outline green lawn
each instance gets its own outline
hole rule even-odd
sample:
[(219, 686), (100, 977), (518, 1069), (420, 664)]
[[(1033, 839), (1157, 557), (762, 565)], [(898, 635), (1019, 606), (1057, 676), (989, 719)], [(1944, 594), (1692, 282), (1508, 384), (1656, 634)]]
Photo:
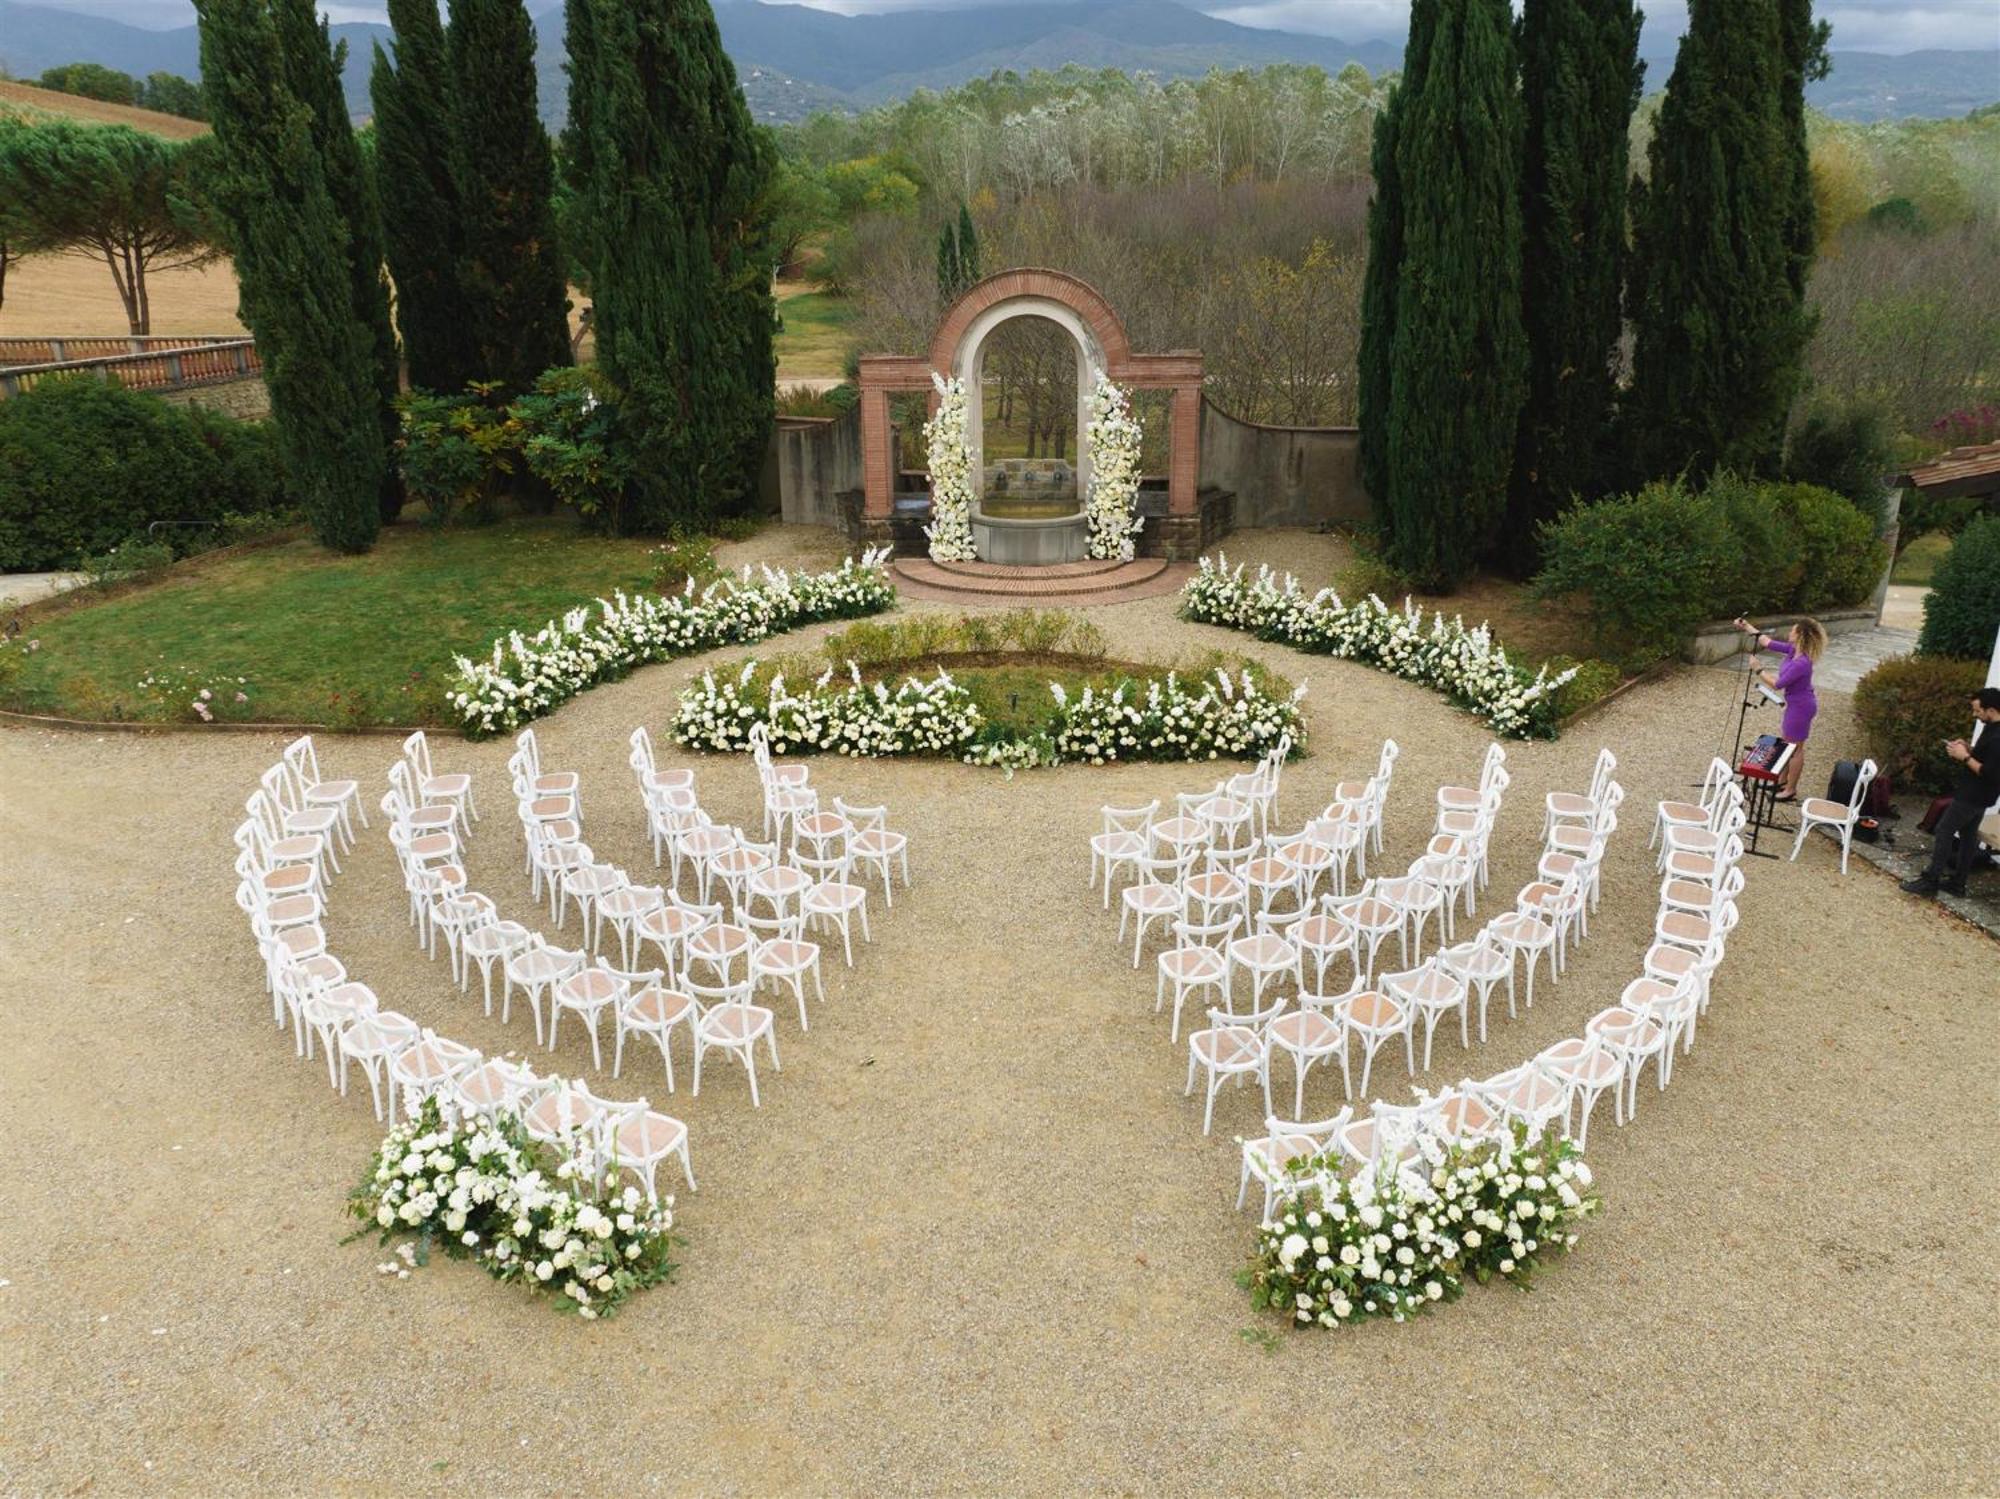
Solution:
[(100, 720), (187, 721), (194, 698), (207, 687), (216, 718), (355, 726), (371, 723), (442, 725), (450, 722), (442, 696), (455, 654), (482, 655), (508, 629), (531, 631), (571, 607), (648, 577), (647, 542), (585, 536), (566, 518), (520, 518), (481, 528), (434, 530), (409, 522), (385, 532), (374, 552), (338, 557), (306, 539), (178, 567), (157, 583), (107, 600), (28, 619), (22, 637), (39, 642), (9, 682), (0, 678), (0, 707)]
[(1951, 548), (1952, 538), (1942, 533), (1934, 532), (1915, 539), (1897, 558), (1890, 579), (1893, 584), (1927, 586), (1931, 582), (1933, 570)]
[(857, 314), (850, 300), (821, 292), (803, 292), (782, 297), (778, 304), (783, 326), (775, 342), (780, 382), (804, 378), (842, 378), (845, 359), (853, 338), (852, 327)]

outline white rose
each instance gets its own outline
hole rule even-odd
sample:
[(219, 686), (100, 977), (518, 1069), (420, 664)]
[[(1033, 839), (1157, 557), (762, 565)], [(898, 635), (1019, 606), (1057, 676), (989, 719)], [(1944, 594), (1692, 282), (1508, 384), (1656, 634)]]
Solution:
[(1329, 1241), (1324, 1235), (1317, 1235), (1312, 1242), (1312, 1249), (1319, 1254), (1328, 1253)]
[(1512, 1258), (1502, 1259), (1499, 1263), (1499, 1270), (1504, 1274), (1511, 1274), (1515, 1267), (1515, 1262)]
[(1395, 1257), (1398, 1263), (1407, 1266), (1414, 1263), (1414, 1253), (1409, 1247), (1405, 1246), (1396, 1250)]
[(1371, 1203), (1361, 1208), (1359, 1214), (1361, 1221), (1367, 1228), (1372, 1229), (1379, 1228), (1383, 1220), (1383, 1216), (1381, 1208)]
[(1345, 1319), (1353, 1312), (1352, 1302), (1344, 1298), (1338, 1298), (1332, 1304), (1331, 1308), (1336, 1318)]
[(1340, 1251), (1340, 1262), (1351, 1267), (1359, 1262), (1360, 1255), (1356, 1246), (1352, 1244), (1345, 1244)]
[(551, 1279), (554, 1273), (554, 1266), (550, 1261), (544, 1260), (535, 1265), (535, 1273), (538, 1279), (545, 1282)]
[(1281, 1243), (1279, 1256), (1282, 1263), (1287, 1270), (1291, 1269), (1300, 1256), (1306, 1252), (1307, 1242), (1302, 1235), (1294, 1234), (1287, 1236)]

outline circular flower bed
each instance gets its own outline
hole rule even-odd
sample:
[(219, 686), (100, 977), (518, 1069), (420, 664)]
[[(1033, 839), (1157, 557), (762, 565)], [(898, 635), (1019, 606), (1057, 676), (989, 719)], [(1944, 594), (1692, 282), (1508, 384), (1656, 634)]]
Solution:
[(729, 752), (747, 749), (752, 726), (764, 725), (775, 753), (945, 757), (1013, 769), (1073, 763), (1257, 759), (1282, 747), (1295, 750), (1306, 736), (1298, 704), (1307, 690), (1272, 691), (1250, 669), (1222, 669), (1185, 679), (1172, 669), (1162, 675), (1106, 670), (1102, 662), (1079, 689), (1047, 681), (1047, 712), (1001, 722), (976, 692), (977, 667), (956, 676), (941, 663), (931, 663), (896, 682), (869, 679), (850, 661), (843, 681), (833, 668), (803, 687), (793, 688), (782, 671), (764, 674), (753, 659), (733, 678), (709, 672), (683, 692), (673, 726), (675, 741), (694, 749)]

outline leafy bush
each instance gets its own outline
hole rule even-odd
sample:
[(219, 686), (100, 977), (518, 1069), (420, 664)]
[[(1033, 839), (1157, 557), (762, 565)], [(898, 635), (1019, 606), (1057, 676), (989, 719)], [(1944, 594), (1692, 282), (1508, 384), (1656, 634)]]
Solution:
[(215, 487), (222, 516), (287, 515), (292, 509), (282, 452), (275, 426), (271, 421), (242, 421), (196, 404), (183, 408), (198, 438), (211, 453), (215, 466)]
[(1988, 514), (1968, 525), (1933, 572), (1931, 590), (1924, 605), (1924, 621), (1917, 648), (1920, 655), (1959, 657), (1986, 661), (1994, 650), (1996, 631), (2000, 631), (2000, 515)]
[(623, 498), (632, 475), (630, 460), (619, 439), (619, 409), (608, 379), (593, 366), (549, 369), (539, 376), (531, 392), (520, 397), (509, 410), (513, 437), (531, 474), (581, 515), (615, 534), (624, 528)]
[(104, 552), (87, 555), (79, 561), (79, 569), (86, 574), (92, 583), (100, 585), (160, 571), (175, 561), (174, 547), (163, 541), (149, 541), (135, 537), (122, 542)]
[(66, 568), (87, 554), (101, 554), (142, 533), (153, 520), (215, 521), (225, 509), (215, 453), (204, 444), (186, 412), (155, 398), (81, 376), (46, 380), (0, 405), (0, 572)]
[(705, 586), (719, 575), (713, 557), (716, 541), (712, 536), (677, 534), (666, 542), (650, 550), (648, 555), (651, 566), (649, 584), (657, 593), (666, 594), (681, 591), (691, 580), (697, 588)]
[(1785, 517), (1802, 545), (1803, 563), (1799, 584), (1786, 605), (1807, 612), (1858, 604), (1872, 594), (1888, 561), (1886, 545), (1876, 539), (1874, 525), (1860, 509), (1832, 490), (1806, 483), (1769, 486), (1766, 491), (1774, 507)]
[(1818, 403), (1807, 413), (1791, 440), (1786, 467), (1786, 478), (1796, 483), (1812, 484), (1837, 492), (1865, 515), (1877, 531), (1882, 530), (1886, 492), (1882, 477), (1893, 469), (1895, 434), (1886, 410), (1878, 403), (1866, 399)]
[(1621, 662), (1638, 668), (1676, 650), (1693, 628), (1716, 613), (1716, 580), (1735, 574), (1737, 544), (1721, 505), (1707, 494), (1693, 494), (1678, 480), (1652, 483), (1635, 494), (1574, 506), (1541, 528), (1543, 567), (1533, 585), (1543, 599), (1580, 595), (1597, 644)]
[(1886, 659), (1867, 673), (1855, 687), (1855, 712), (1866, 736), (1869, 752), (1899, 788), (1939, 793), (1949, 790), (1958, 768), (1943, 751), (1944, 741), (1969, 735), (1969, 699), (1985, 684), (1985, 662), (1918, 655)]
[(425, 505), (436, 523), (462, 519), (492, 520), (501, 479), (515, 470), (515, 429), (505, 408), (493, 402), (494, 383), (476, 382), (463, 393), (445, 396), (414, 389), (395, 401), (402, 422), (396, 444), (398, 467), (408, 496)]
[(809, 385), (799, 384), (783, 387), (778, 392), (776, 407), (777, 414), (783, 416), (823, 418), (837, 418), (852, 410), (859, 402), (859, 387), (851, 383), (845, 383), (822, 390)]
[(1768, 488), (1724, 470), (1713, 475), (1704, 493), (1721, 508), (1733, 540), (1729, 562), (1709, 603), (1710, 618), (1727, 618), (1747, 611), (1787, 607), (1798, 594), (1805, 575), (1805, 551), (1801, 537), (1781, 508), (1774, 503)]

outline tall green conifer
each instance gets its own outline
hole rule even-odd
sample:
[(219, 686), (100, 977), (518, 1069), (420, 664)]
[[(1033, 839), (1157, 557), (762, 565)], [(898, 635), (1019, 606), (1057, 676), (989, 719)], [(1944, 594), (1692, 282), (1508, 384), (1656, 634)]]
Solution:
[[(392, 447), (400, 430), (393, 404), (400, 390), (400, 361), (390, 314), (379, 203), (348, 114), (342, 82), (346, 43), (334, 44), (313, 0), (271, 0), (271, 9), (290, 91), (311, 110), (314, 145), (321, 159), (327, 188), (348, 230), (347, 266), (355, 318), (366, 330), (377, 397), (376, 419), (386, 450)], [(402, 505), (401, 487), (393, 465), (384, 465), (378, 496), (382, 520), (394, 521)]]
[(1629, 297), (1634, 336), (1633, 377), (1621, 414), (1631, 479), (1725, 466), (1745, 472), (1768, 471), (1777, 457), (1810, 326), (1801, 304), (1796, 160), (1787, 148), (1785, 94), (1803, 85), (1803, 72), (1788, 64), (1775, 0), (1691, 0), (1689, 18), (1649, 150), (1649, 180), (1634, 185), (1634, 275)]
[(774, 159), (767, 136), (752, 124), (707, 0), (573, 0), (568, 42), (572, 73), (570, 135), (581, 143), (572, 158), (594, 227), (592, 280), (599, 358), (623, 393), (622, 411), (639, 449), (632, 521), (646, 531), (746, 508), (753, 502), (773, 420), (775, 314), (765, 208)]
[(1499, 555), (1510, 568), (1525, 573), (1536, 564), (1535, 529), (1573, 496), (1599, 487), (1616, 387), (1615, 361), (1621, 336), (1629, 124), (1640, 95), (1643, 65), (1637, 60), (1641, 15), (1631, 0), (1528, 0), (1517, 28), (1525, 121), (1522, 179), (1522, 320), (1528, 346), (1527, 393), (1521, 416)]
[(1414, 0), (1402, 75), (1385, 106), (1375, 117), (1371, 142), (1373, 192), (1368, 209), (1368, 256), (1364, 272), (1357, 394), (1360, 472), (1364, 488), (1372, 498), (1380, 537), (1386, 543), (1395, 519), (1388, 504), (1391, 369), (1396, 320), (1396, 292), (1402, 258), (1403, 203), (1396, 167), (1396, 138), (1408, 96), (1420, 86), (1437, 16), (1437, 0)]
[(1425, 584), (1452, 588), (1465, 579), (1498, 530), (1524, 390), (1526, 354), (1520, 307), (1522, 114), (1508, 0), (1440, 0), (1421, 79), (1410, 90), (1395, 131), (1395, 167), (1403, 210), (1401, 258), (1395, 296), (1387, 450), (1387, 559)]
[(312, 108), (291, 89), (273, 10), (265, 0), (197, 0), (203, 81), (214, 137), (208, 195), (227, 230), (239, 284), (242, 315), (258, 344), (290, 480), (320, 541), (342, 551), (365, 551), (379, 532), (381, 489), (389, 467), (383, 443), (373, 330), (356, 315), (349, 230), (330, 187)]
[(566, 276), (555, 229), (553, 155), (537, 111), (534, 29), (521, 0), (451, 0), (447, 49), (452, 85), (453, 117), (450, 150), (460, 216), (459, 281), (475, 362), (483, 378), (499, 381), (508, 395), (526, 391), (544, 370), (569, 363)]
[(456, 392), (481, 374), (471, 348), (469, 319), (458, 286), (460, 219), (450, 148), (452, 112), (444, 33), (435, 0), (389, 0), (388, 15), (394, 31), (393, 60), (377, 45), (370, 84), (376, 137), (376, 172), (387, 259), (396, 291), (396, 315), (412, 385), (435, 391)]

